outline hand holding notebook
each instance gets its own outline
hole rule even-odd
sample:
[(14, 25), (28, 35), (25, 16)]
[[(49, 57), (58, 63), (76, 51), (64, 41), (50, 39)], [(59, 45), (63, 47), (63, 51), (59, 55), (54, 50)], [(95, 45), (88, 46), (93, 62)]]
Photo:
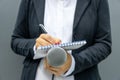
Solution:
[(38, 56), (42, 55), (41, 56), (41, 57), (39, 58), (44, 57), (48, 54), (45, 53), (50, 49), (56, 47), (60, 47), (66, 50), (72, 50), (77, 49), (81, 47), (87, 43), (84, 39), (83, 41), (79, 41), (73, 42), (63, 43), (56, 45), (55, 45), (41, 46), (37, 48), (36, 53), (34, 57), (34, 59), (38, 59)]

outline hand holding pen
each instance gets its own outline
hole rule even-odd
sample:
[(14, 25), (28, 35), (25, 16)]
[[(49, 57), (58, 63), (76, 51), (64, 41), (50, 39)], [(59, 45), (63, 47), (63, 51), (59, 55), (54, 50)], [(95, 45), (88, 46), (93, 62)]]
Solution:
[(36, 45), (35, 43), (37, 49), (39, 46), (45, 46), (53, 44), (60, 44), (61, 42), (61, 40), (57, 38), (50, 36), (52, 35), (46, 34), (47, 32), (42, 24), (39, 25), (39, 26), (44, 32), (45, 33), (41, 34), (40, 35), (36, 40)]

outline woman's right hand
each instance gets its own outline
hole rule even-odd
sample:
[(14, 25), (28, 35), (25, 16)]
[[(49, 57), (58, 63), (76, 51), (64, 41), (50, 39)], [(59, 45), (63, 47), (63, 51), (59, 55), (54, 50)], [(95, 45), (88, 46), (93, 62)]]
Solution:
[(47, 34), (41, 34), (36, 40), (36, 44), (35, 45), (37, 49), (39, 46), (45, 46), (53, 44), (60, 44), (61, 42), (62, 41), (58, 38), (52, 37), (51, 35)]

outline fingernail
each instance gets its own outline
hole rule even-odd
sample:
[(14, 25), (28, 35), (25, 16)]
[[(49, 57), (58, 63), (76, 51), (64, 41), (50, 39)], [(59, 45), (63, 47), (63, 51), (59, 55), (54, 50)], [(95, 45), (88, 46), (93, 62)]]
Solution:
[(58, 43), (55, 43), (56, 46)]
[(58, 42), (57, 45), (61, 43), (59, 42)]
[(60, 44), (60, 42), (57, 43)]

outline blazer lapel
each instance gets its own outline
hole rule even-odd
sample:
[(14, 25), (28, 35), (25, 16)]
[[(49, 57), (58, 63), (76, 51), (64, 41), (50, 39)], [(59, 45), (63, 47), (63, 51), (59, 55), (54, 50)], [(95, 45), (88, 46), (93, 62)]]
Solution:
[(74, 30), (75, 28), (82, 17), (82, 16), (85, 11), (87, 7), (90, 2), (90, 0), (77, 0), (77, 4), (76, 8), (74, 21), (73, 28)]
[(39, 24), (44, 24), (44, 16), (45, 4), (45, 0), (33, 0), (35, 8), (36, 13), (39, 21)]

